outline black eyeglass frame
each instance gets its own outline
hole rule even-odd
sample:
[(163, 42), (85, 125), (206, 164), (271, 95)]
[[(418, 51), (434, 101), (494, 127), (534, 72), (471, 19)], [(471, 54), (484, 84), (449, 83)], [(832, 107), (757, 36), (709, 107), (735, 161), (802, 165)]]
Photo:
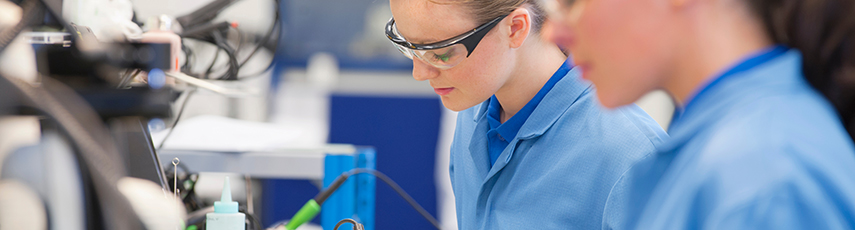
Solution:
[(385, 27), (385, 31), (387, 38), (395, 44), (415, 50), (430, 50), (443, 48), (458, 44), (459, 43), (464, 45), (468, 51), (466, 56), (469, 56), (487, 33), (504, 18), (509, 15), (503, 15), (479, 26), (472, 30), (446, 40), (428, 44), (417, 44), (411, 43), (401, 36), (394, 33), (395, 20), (392, 17), (387, 23)]

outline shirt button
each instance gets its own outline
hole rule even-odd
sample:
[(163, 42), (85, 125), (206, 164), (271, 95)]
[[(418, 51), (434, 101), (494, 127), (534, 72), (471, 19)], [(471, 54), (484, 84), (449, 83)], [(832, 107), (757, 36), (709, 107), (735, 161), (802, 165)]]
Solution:
[(499, 138), (499, 140), (503, 141), (507, 141), (500, 135), (497, 135)]

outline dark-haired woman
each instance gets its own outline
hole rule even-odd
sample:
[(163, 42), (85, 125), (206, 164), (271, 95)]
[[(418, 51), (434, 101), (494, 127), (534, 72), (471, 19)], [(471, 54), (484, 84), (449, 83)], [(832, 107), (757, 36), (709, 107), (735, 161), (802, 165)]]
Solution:
[(855, 149), (852, 142), (853, 100), (855, 77), (855, 0), (562, 0), (555, 28), (565, 28), (557, 42), (571, 50), (572, 58), (582, 70), (583, 76), (595, 84), (600, 102), (607, 107), (618, 107), (632, 102), (648, 91), (661, 88), (669, 92), (679, 107), (669, 131), (672, 138), (654, 156), (639, 163), (617, 187), (626, 186), (628, 195), (620, 199), (610, 199), (606, 209), (612, 205), (629, 204), (626, 226), (633, 229), (855, 229)]

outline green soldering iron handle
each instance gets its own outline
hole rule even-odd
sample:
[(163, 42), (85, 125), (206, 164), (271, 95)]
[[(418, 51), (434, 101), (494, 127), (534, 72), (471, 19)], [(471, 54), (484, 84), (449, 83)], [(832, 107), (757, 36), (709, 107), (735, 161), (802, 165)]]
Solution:
[(301, 225), (313, 219), (320, 211), (320, 205), (313, 199), (311, 199), (303, 206), (285, 226), (286, 230), (294, 230)]

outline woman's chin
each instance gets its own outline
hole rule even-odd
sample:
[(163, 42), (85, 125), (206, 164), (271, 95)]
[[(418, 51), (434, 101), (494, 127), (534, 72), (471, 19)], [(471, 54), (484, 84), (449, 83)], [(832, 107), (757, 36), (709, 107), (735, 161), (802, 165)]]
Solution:
[(444, 96), (440, 98), (442, 102), (444, 107), (455, 112), (459, 112), (470, 108), (478, 104), (478, 102), (474, 103), (468, 103), (452, 99), (448, 97)]

